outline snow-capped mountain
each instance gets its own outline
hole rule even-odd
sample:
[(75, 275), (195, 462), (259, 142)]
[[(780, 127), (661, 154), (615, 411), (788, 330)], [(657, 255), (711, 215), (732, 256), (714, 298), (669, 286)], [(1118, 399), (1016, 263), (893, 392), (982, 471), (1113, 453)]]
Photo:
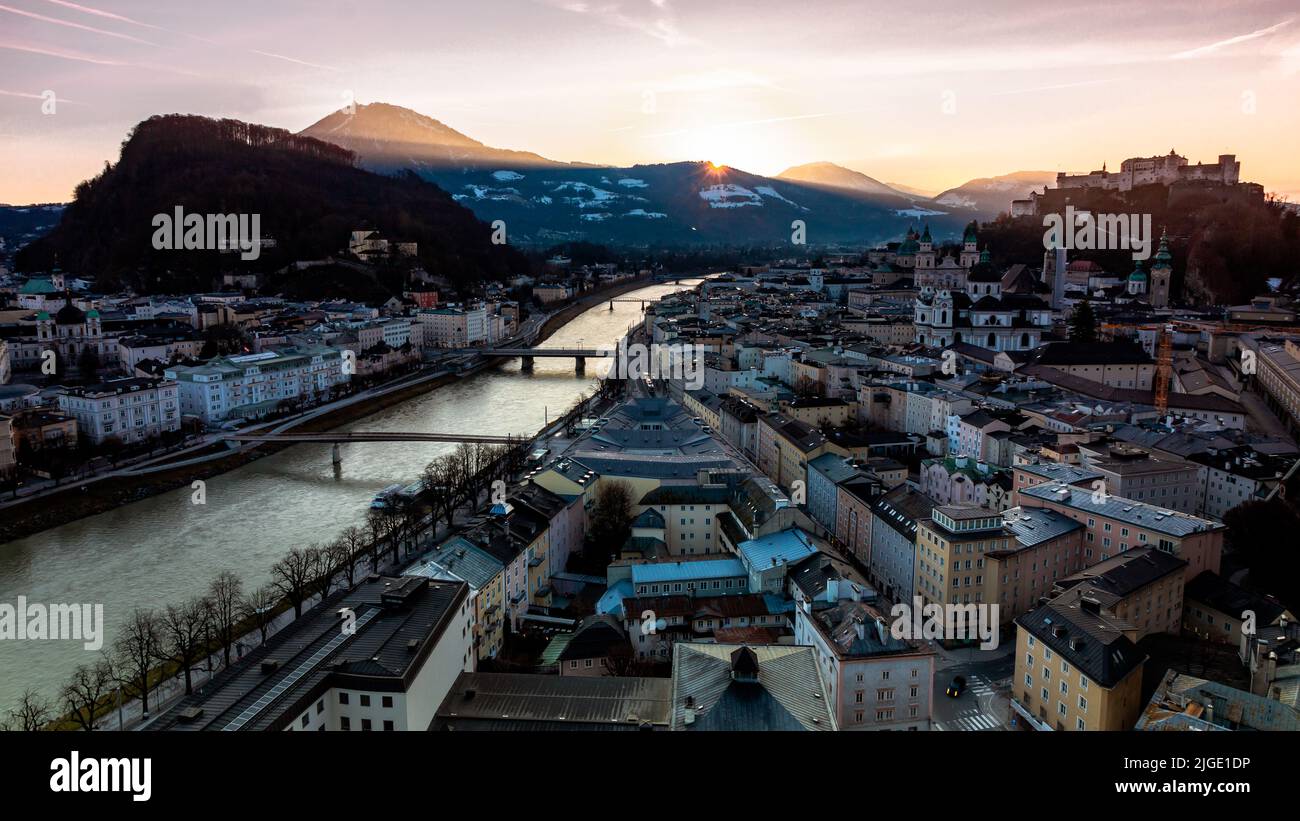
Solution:
[(1020, 171), (994, 177), (973, 179), (959, 186), (940, 193), (931, 200), (936, 207), (960, 210), (979, 215), (984, 218), (1008, 211), (1013, 200), (1026, 198), (1031, 191), (1055, 185), (1056, 173), (1047, 171)]
[(955, 216), (888, 187), (844, 189), (792, 179), (766, 177), (700, 161), (618, 167), (555, 162), (537, 154), (489, 147), (431, 118), (394, 105), (372, 104), (336, 111), (301, 133), (354, 150), (362, 167), (388, 174), (411, 170), (446, 190), (484, 221), (504, 220), (511, 243), (549, 243), (574, 238), (610, 244), (756, 243), (779, 244), (791, 242), (795, 220), (803, 220), (807, 243), (871, 244), (901, 237), (910, 226), (926, 219), (936, 237), (958, 237), (971, 214)]
[(776, 178), (816, 185), (850, 190), (877, 195), (910, 198), (915, 194), (897, 189), (862, 173), (830, 162), (814, 162), (789, 168), (778, 174)]

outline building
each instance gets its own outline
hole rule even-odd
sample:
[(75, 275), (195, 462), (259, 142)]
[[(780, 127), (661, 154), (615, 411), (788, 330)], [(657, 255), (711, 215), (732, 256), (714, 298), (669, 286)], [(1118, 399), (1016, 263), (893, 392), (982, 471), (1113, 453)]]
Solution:
[(111, 437), (128, 444), (145, 442), (180, 430), (181, 417), (178, 384), (172, 380), (133, 377), (113, 380), (89, 386), (64, 389), (58, 396), (59, 410), (75, 419), (81, 435), (97, 445)]
[(1053, 597), (1072, 590), (1081, 596), (1097, 601), (1103, 615), (1133, 625), (1137, 630), (1137, 640), (1154, 633), (1179, 634), (1184, 610), (1184, 561), (1153, 547), (1134, 548), (1058, 581), (1053, 588)]
[(866, 561), (870, 581), (878, 587), (886, 599), (893, 601), (909, 597), (915, 586), (915, 559), (918, 522), (930, 518), (936, 503), (909, 483), (893, 489), (875, 501), (871, 507), (868, 555)]
[(609, 615), (593, 615), (585, 618), (574, 633), (568, 635), (557, 657), (558, 668), (560, 676), (602, 676), (619, 675), (619, 660), (632, 658), (632, 650), (626, 634), (616, 618)]
[(508, 673), (467, 672), (460, 673), (439, 707), (431, 729), (442, 731), (599, 731), (612, 730), (641, 731), (670, 729), (672, 681), (667, 678), (560, 676)]
[(1011, 507), (1012, 476), (1010, 470), (993, 467), (986, 462), (974, 460), (964, 454), (941, 458), (921, 460), (920, 475), (920, 491), (942, 505), (973, 505), (997, 511)]
[(1110, 495), (1100, 491), (1053, 483), (1037, 485), (1017, 491), (1021, 506), (1054, 510), (1085, 524), (1086, 530), (1084, 548), (1085, 566), (1110, 558), (1131, 548), (1152, 545), (1187, 562), (1185, 573), (1189, 581), (1204, 570), (1218, 571), (1223, 547), (1224, 529), (1222, 524), (1147, 503)]
[(452, 305), (430, 309), (420, 309), (415, 316), (422, 327), (422, 339), (425, 347), (444, 348), (457, 348), (485, 344), (488, 340), (489, 323), (485, 304), (478, 304), (470, 307)]
[(1170, 185), (1186, 181), (1210, 182), (1222, 185), (1236, 185), (1240, 179), (1240, 163), (1233, 154), (1219, 155), (1217, 163), (1189, 165), (1186, 157), (1176, 154), (1172, 149), (1167, 155), (1130, 158), (1122, 161), (1119, 172), (1107, 172), (1104, 163), (1101, 170), (1084, 174), (1058, 173), (1056, 185), (1057, 189), (1074, 188), (1096, 188), (1104, 190), (1125, 192), (1144, 185)]
[(1068, 375), (1076, 376), (1115, 388), (1145, 390), (1152, 390), (1156, 366), (1154, 361), (1139, 344), (1127, 341), (1105, 342), (1057, 342), (1049, 343), (1036, 350), (1030, 358), (1029, 363), (1053, 368)]
[(1021, 719), (1036, 730), (1079, 731), (1119, 731), (1132, 729), (1141, 710), (1141, 680), (1145, 655), (1134, 642), (1135, 628), (1101, 613), (1099, 603), (1084, 596), (1049, 601), (1016, 619), (1017, 635), (1011, 706)]
[(810, 645), (815, 653), (817, 668), (834, 712), (836, 725), (842, 730), (928, 730), (930, 726), (934, 669), (934, 652), (919, 642), (893, 638), (886, 618), (870, 604), (848, 599), (827, 607), (817, 607), (810, 600), (796, 608), (795, 643), (801, 645)]
[(505, 565), (500, 558), (467, 538), (458, 535), (449, 539), (432, 551), (421, 564), (407, 571), (406, 575), (464, 582), (469, 585), (472, 609), (473, 646), (477, 659), (495, 658), (503, 646), (505, 635)]
[(1182, 615), (1182, 629), (1204, 640), (1236, 646), (1241, 649), (1242, 659), (1246, 661), (1248, 642), (1244, 627), (1249, 614), (1253, 614), (1257, 637), (1267, 628), (1286, 622), (1295, 623), (1296, 618), (1285, 606), (1275, 599), (1243, 588), (1208, 570), (1188, 581), (1185, 588)]
[(782, 645), (700, 644), (682, 642), (674, 646), (672, 670), (672, 730), (677, 731), (770, 731), (837, 730), (836, 717), (830, 708), (830, 697), (818, 674), (818, 667), (811, 648)]
[(1196, 514), (1202, 511), (1206, 470), (1195, 462), (1154, 459), (1149, 451), (1126, 445), (1115, 445), (1110, 448), (1106, 458), (1085, 460), (1089, 468), (1099, 473), (1105, 493), (1125, 498), (1153, 504), (1187, 514)]
[(0, 414), (0, 483), (6, 483), (12, 481), (16, 476), (17, 471), (12, 422), (12, 416)]
[(1243, 371), (1254, 371), (1244, 373), (1248, 383), (1263, 395), (1270, 409), (1280, 417), (1293, 434), (1300, 431), (1300, 341), (1294, 338), (1274, 339), (1248, 334), (1241, 337)]
[(171, 366), (164, 371), (165, 377), (178, 383), (181, 412), (211, 424), (234, 418), (256, 418), (282, 410), (288, 406), (326, 401), (334, 390), (350, 380), (343, 367), (343, 352), (336, 349), (303, 346), (243, 355), (218, 357), (200, 366)]
[[(160, 716), (150, 729), (230, 731), (374, 731), (427, 730), (460, 672), (475, 669), (468, 584), (411, 577), (399, 578), (372, 577), (346, 593), (337, 593), (322, 605), (284, 627), (274, 640), (259, 646), (222, 674)], [(340, 630), (340, 620), (345, 610), (355, 616), (354, 631)]]
[(1169, 668), (1144, 709), (1134, 729), (1142, 731), (1271, 731), (1294, 732), (1300, 730), (1300, 712), (1294, 703), (1285, 703), (1273, 698), (1264, 697), (1217, 682), (1196, 677)]

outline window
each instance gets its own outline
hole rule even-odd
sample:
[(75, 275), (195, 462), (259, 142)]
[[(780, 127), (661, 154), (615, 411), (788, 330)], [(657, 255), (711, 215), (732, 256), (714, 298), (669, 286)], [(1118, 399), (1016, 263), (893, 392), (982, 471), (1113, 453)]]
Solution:
[(323, 712), (324, 708), (324, 699), (322, 699), (317, 702), (316, 709), (316, 713), (319, 714)]
[(339, 704), (344, 705), (349, 705), (349, 693), (340, 690), (339, 697)]
[(350, 719), (345, 716), (340, 718), (340, 729), (346, 731), (350, 730)]
[(362, 731), (372, 731), (372, 723), (370, 719), (362, 719), (361, 726)]
[(371, 700), (369, 695), (362, 694), (360, 697), (360, 706), (365, 707), (369, 707)]
[(387, 708), (393, 708), (393, 696), (382, 696), (382, 707)]
[(310, 713), (301, 716), (300, 726), (304, 728), (307, 727), (310, 721)]
[(395, 729), (393, 720), (385, 720), (383, 723), (383, 727), (384, 731), (392, 731)]

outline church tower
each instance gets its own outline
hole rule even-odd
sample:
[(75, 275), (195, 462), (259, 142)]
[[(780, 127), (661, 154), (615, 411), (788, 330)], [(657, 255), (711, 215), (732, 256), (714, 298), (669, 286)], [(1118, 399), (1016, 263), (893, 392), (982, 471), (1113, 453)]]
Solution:
[(1158, 251), (1150, 272), (1150, 303), (1153, 307), (1160, 308), (1167, 307), (1169, 303), (1170, 289), (1172, 274), (1172, 256), (1169, 250), (1166, 232), (1162, 228), (1162, 235)]
[(963, 240), (963, 247), (960, 256), (959, 265), (969, 271), (980, 260), (977, 248), (977, 236), (973, 226), (967, 228)]

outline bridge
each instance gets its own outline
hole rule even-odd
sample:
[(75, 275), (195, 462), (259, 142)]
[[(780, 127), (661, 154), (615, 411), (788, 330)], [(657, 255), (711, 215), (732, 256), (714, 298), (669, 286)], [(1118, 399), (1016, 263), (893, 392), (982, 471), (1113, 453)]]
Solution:
[(221, 440), (253, 444), (276, 443), (294, 444), (305, 443), (332, 443), (332, 461), (335, 466), (341, 465), (340, 443), (388, 442), (392, 443), (413, 442), (439, 442), (510, 445), (519, 444), (533, 438), (527, 435), (510, 436), (476, 435), (471, 434), (359, 431), (346, 432), (326, 431), (327, 432), (297, 433), (288, 432), (276, 433), (225, 433), (219, 436)]
[(552, 358), (574, 358), (576, 370), (581, 373), (585, 370), (585, 362), (587, 358), (607, 358), (616, 356), (616, 351), (612, 349), (584, 348), (543, 348), (521, 347), (501, 347), (497, 348), (474, 348), (452, 349), (447, 352), (453, 355), (467, 355), (521, 357), (521, 368), (526, 371), (532, 369), (535, 357)]

